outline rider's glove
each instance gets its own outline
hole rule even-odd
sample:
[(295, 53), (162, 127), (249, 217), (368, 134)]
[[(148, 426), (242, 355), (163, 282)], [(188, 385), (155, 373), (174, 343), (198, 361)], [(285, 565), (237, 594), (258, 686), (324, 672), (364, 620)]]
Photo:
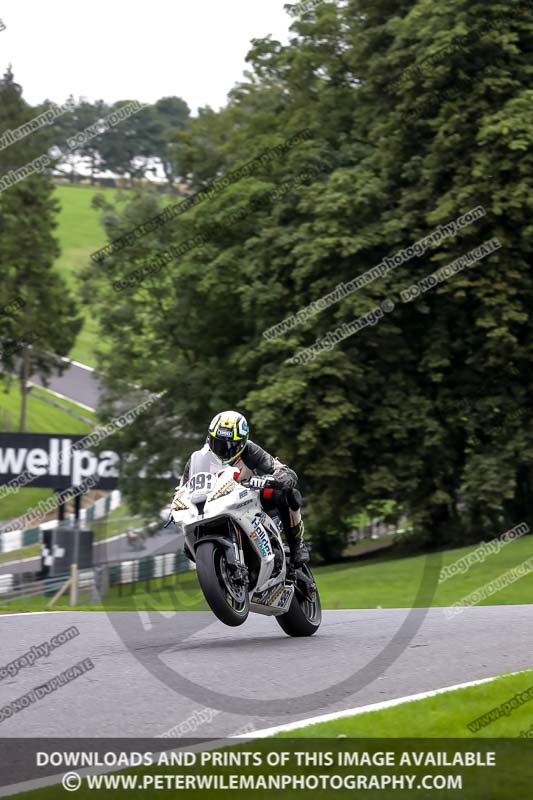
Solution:
[(249, 486), (252, 488), (263, 490), (269, 488), (276, 490), (286, 491), (288, 487), (285, 482), (278, 480), (276, 476), (267, 476), (261, 477), (255, 476), (250, 479)]
[(251, 488), (258, 489), (262, 489), (270, 485), (268, 479), (263, 477), (254, 476), (250, 480), (249, 484)]
[(269, 484), (276, 488), (284, 490), (289, 490), (294, 487), (294, 482), (293, 478), (290, 473), (283, 470), (279, 470), (273, 474), (273, 481)]

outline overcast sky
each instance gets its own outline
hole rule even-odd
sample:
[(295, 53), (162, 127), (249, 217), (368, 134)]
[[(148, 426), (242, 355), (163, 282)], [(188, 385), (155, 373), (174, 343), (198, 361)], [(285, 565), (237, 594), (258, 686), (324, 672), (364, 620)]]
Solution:
[(225, 103), (227, 93), (242, 76), (250, 40), (272, 34), (274, 38), (287, 42), (291, 17), (284, 9), (285, 0), (139, 0), (90, 0), (86, 3), (69, 0), (1, 0), (0, 17), (6, 27), (0, 34), (0, 69), (4, 72), (8, 64), (12, 64), (16, 80), (23, 86), (25, 100), (34, 105), (46, 99), (62, 102), (71, 94), (93, 100), (102, 98), (108, 103), (129, 98), (151, 103), (164, 96), (177, 95), (185, 99), (194, 114), (199, 106), (222, 107)]

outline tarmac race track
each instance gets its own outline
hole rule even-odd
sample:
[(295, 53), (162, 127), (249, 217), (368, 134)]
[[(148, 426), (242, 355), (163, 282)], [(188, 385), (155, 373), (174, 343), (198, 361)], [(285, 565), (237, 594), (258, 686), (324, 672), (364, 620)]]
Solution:
[(65, 359), (60, 359), (68, 364), (62, 375), (54, 374), (50, 377), (45, 387), (39, 375), (34, 375), (30, 378), (32, 383), (57, 393), (73, 401), (93, 410), (97, 408), (102, 391), (97, 374), (93, 368)]
[[(326, 611), (318, 634), (308, 639), (291, 639), (282, 632), (274, 619), (251, 614), (244, 626), (229, 629), (207, 612), (155, 612), (146, 608), (131, 612), (59, 612), (0, 616), (1, 667), (74, 624), (80, 635), (18, 672), (0, 680), (0, 708), (82, 660), (90, 657), (95, 668), (0, 722), (0, 737), (154, 737), (182, 725), (176, 736), (231, 736), (246, 726), (256, 730), (341, 709), (350, 708), (530, 667), (533, 648), (532, 605), (465, 608), (464, 612), (448, 620), (443, 609), (383, 609)], [(196, 719), (196, 733), (186, 732), (182, 723)]]

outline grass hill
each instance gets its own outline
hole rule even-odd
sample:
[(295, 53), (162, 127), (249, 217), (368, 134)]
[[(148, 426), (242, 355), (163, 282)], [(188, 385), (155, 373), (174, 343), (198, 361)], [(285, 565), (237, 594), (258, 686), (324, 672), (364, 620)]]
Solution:
[[(105, 232), (100, 222), (101, 211), (91, 207), (93, 197), (98, 193), (102, 193), (114, 201), (119, 198), (119, 202), (127, 202), (128, 192), (84, 186), (56, 186), (56, 196), (61, 205), (56, 234), (61, 245), (61, 254), (57, 262), (57, 268), (68, 282), (76, 295), (80, 290), (79, 272), (90, 263), (90, 254), (107, 243)], [(84, 326), (69, 357), (90, 366), (95, 366), (94, 350), (98, 335), (96, 320), (90, 314), (86, 314)]]
[[(83, 434), (92, 431), (91, 426), (83, 422), (76, 417), (63, 410), (50, 405), (44, 398), (51, 397), (47, 392), (39, 388), (34, 388), (28, 398), (27, 421), (26, 431), (30, 433), (60, 433)], [(0, 499), (0, 520), (6, 520), (14, 518), (26, 512), (27, 510), (52, 494), (51, 490), (31, 487), (27, 487), (19, 490), (16, 494)], [(0, 431), (16, 431), (20, 406), (20, 392), (14, 384), (9, 391), (0, 390)], [(95, 415), (66, 400), (59, 401), (53, 396), (54, 403), (59, 403), (66, 409), (72, 410), (90, 420), (95, 420)]]

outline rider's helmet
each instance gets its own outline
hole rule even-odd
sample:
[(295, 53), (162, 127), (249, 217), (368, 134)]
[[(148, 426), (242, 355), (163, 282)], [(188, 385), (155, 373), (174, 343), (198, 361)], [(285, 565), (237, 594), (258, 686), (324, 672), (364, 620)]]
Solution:
[(208, 443), (211, 451), (221, 459), (226, 464), (232, 464), (243, 452), (248, 442), (249, 431), (247, 421), (243, 415), (234, 411), (226, 411), (216, 415), (211, 422), (208, 433)]

